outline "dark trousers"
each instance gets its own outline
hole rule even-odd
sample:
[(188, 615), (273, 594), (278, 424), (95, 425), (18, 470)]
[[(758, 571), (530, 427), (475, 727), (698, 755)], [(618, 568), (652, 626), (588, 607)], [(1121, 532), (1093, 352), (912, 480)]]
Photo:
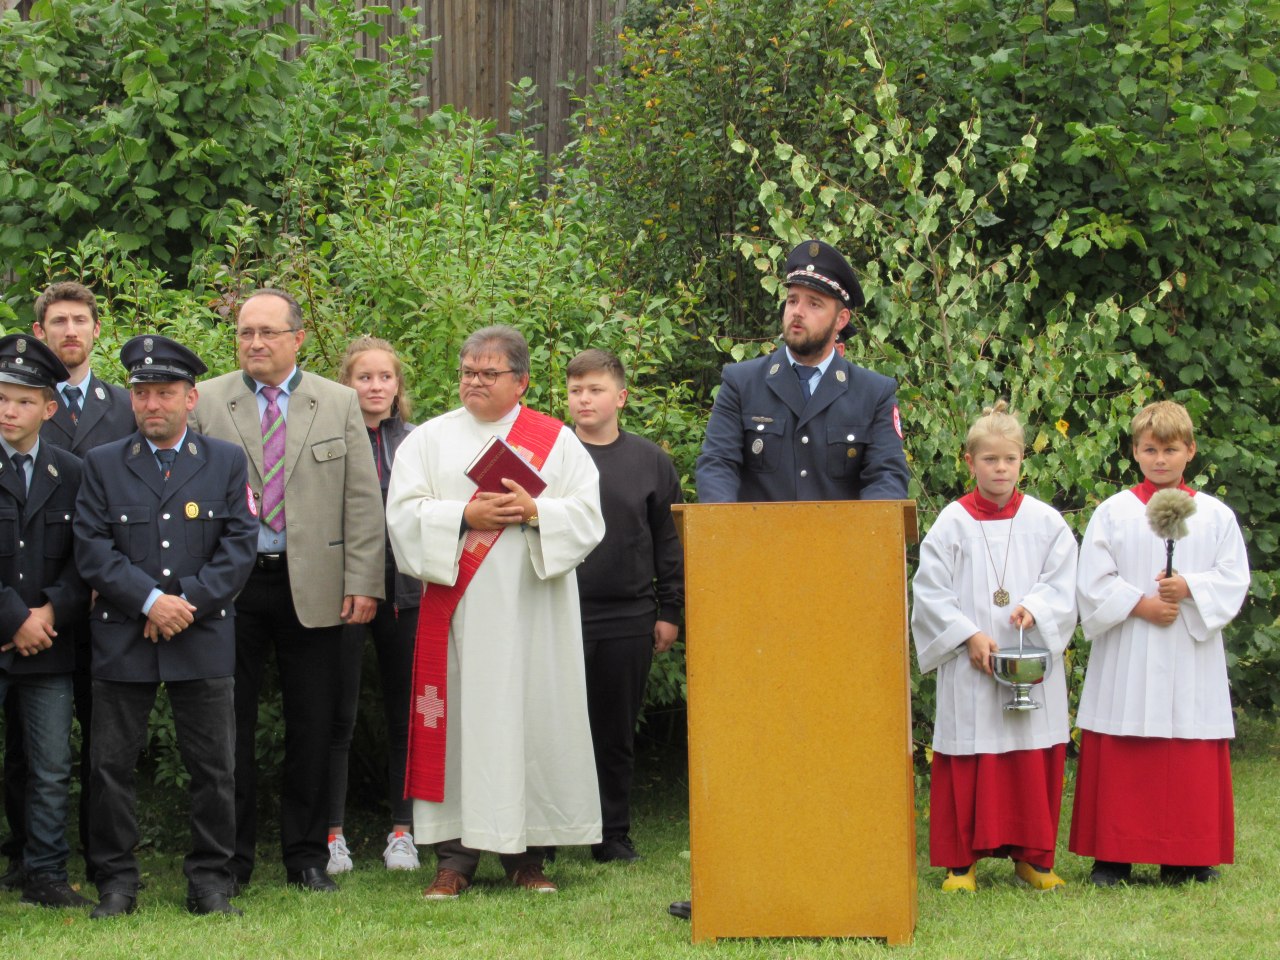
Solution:
[[(437, 842), (434, 846), (437, 858), (437, 869), (452, 869), (464, 875), (469, 879), (474, 877), (482, 851), (464, 845), (460, 839)], [(497, 854), (508, 876), (512, 875), (518, 868), (529, 863), (540, 864), (544, 861), (540, 847), (513, 854)]]
[(287, 568), (273, 570), (255, 569), (236, 602), (235, 749), (236, 842), (231, 870), (241, 884), (250, 880), (255, 862), (257, 827), (257, 766), (255, 750), (260, 691), (268, 654), (274, 648), (282, 696), (285, 742), (280, 802), (282, 857), (288, 871), (325, 867), (328, 861), (327, 833), (329, 806), (329, 748), (341, 687), (341, 647), (343, 627), (307, 628), (300, 624), (293, 609)]
[[(419, 611), (416, 607), (397, 610), (393, 598), (379, 602), (374, 619), (368, 625), (351, 625), (343, 628), (341, 686), (330, 749), (330, 794), (329, 827), (344, 825), (349, 769), (349, 753), (355, 727), (365, 638), (371, 632), (377, 656), (388, 742), (388, 798), (393, 824), (412, 824), (412, 801), (404, 796), (414, 649)], [(387, 597), (395, 597), (395, 568), (389, 566), (386, 583)]]
[[(22, 732), (23, 728), (18, 698), (10, 696), (5, 704), (5, 740), (3, 770), (3, 798), (4, 810), (9, 826), (9, 834), (0, 845), (0, 854), (20, 863), (27, 837), (25, 799), (27, 787), (28, 769)], [(65, 627), (60, 632), (73, 633), (76, 650), (76, 665), (73, 677), (73, 705), (75, 718), (79, 720), (81, 730), (79, 824), (79, 839), (86, 863), (87, 879), (93, 879), (88, 857), (89, 839), (91, 725), (92, 711), (92, 683), (89, 671), (90, 646), (87, 629), (80, 623), (73, 628)]]
[(588, 710), (601, 803), (603, 835), (605, 839), (626, 837), (630, 830), (630, 799), (634, 769), (634, 750), (635, 728), (644, 700), (644, 693), (653, 653), (653, 637), (651, 632), (645, 635), (584, 641)]
[(28, 773), (25, 751), (23, 726), (17, 697), (8, 697), (4, 702), (5, 725), (5, 738), (3, 768), (3, 801), (9, 832), (0, 846), (0, 852), (12, 862), (21, 864), (26, 840), (26, 819), (25, 798)]
[[(231, 875), (228, 869), (234, 838), (233, 771), (233, 678), (225, 677), (165, 683), (173, 711), (178, 747), (189, 776), (191, 848), (183, 862), (190, 897), (231, 890)], [(139, 873), (134, 849), (139, 839), (136, 810), (136, 770), (138, 758), (146, 743), (148, 721), (159, 684), (154, 682), (132, 683), (95, 679), (93, 683), (95, 704), (92, 773), (95, 802), (90, 813), (91, 863), (100, 894), (115, 893), (137, 896)]]

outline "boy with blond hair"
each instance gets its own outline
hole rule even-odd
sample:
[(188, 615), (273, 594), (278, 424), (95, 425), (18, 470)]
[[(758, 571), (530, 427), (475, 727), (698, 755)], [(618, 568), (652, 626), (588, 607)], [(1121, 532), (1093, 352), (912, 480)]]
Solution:
[[(1023, 426), (1002, 399), (976, 419), (966, 438), (964, 454), (975, 488), (942, 511), (924, 539), (914, 580), (911, 627), (921, 673), (936, 673), (936, 702), (930, 796), (930, 862), (947, 870), (941, 888), (947, 892), (973, 892), (977, 890), (976, 860), (989, 857), (1012, 859), (1017, 880), (1038, 892), (1060, 889), (1064, 882), (1054, 871), (1069, 723), (1063, 653), (1074, 632), (1077, 550), (1074, 536), (1057, 510), (1018, 489), (1025, 446)], [(1009, 695), (992, 678), (992, 653), (1017, 648), (1025, 631), (1027, 645), (1048, 649), (1052, 663), (1044, 682), (1030, 690), (1037, 709), (1016, 712), (1003, 709)]]
[[(1234, 733), (1222, 631), (1242, 607), (1250, 582), (1244, 542), (1233, 511), (1215, 498), (1186, 486), (1183, 475), (1197, 452), (1191, 419), (1183, 406), (1164, 400), (1143, 408), (1132, 421), (1133, 452), (1144, 481), (1100, 504), (1087, 526), (1079, 561), (1078, 600), (1082, 629), (1092, 646), (1076, 723), (1081, 729), (1080, 757), (1069, 847), (1076, 854), (1095, 858), (1090, 881), (1104, 887), (1128, 881), (1133, 863), (1159, 864), (1163, 883), (1208, 882), (1219, 877), (1214, 865), (1233, 862), (1234, 820), (1228, 744)], [(1173, 576), (1166, 576), (1166, 540), (1151, 530), (1146, 506), (1159, 490), (1184, 490), (1194, 505), (1186, 536), (1175, 543)]]

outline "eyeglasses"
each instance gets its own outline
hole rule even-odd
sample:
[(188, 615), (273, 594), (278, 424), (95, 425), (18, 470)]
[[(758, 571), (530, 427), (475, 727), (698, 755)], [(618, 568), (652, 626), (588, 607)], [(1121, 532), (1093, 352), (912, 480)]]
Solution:
[(495, 383), (500, 375), (514, 373), (512, 369), (502, 370), (477, 370), (459, 369), (458, 374), (460, 379), (463, 383), (470, 382), (476, 382), (485, 386), (490, 386)]
[(256, 339), (260, 339), (268, 345), (283, 336), (300, 332), (291, 328), (279, 329), (261, 329), (246, 328), (237, 330), (236, 335), (240, 342), (246, 344), (252, 343)]

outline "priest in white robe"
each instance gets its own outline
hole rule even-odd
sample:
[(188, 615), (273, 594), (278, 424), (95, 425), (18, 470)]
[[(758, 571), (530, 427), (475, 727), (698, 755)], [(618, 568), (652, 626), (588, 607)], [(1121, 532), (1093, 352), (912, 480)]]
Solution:
[[(464, 406), (421, 425), (399, 447), (389, 487), (386, 519), (399, 569), (428, 583), (424, 610), (434, 589), (442, 596), (459, 581), (465, 545), (491, 543), (453, 610), (447, 629), (447, 683), (442, 697), (415, 672), (413, 725), (426, 735), (442, 713), (445, 721), (442, 800), (414, 797), (414, 835), (420, 842), (435, 843), (439, 870), (425, 897), (451, 900), (472, 884), (480, 850), (498, 852), (510, 880), (527, 889), (550, 893), (557, 889), (544, 873), (540, 846), (594, 844), (601, 841), (601, 816), (587, 712), (576, 568), (605, 534), (595, 465), (571, 430), (520, 405), (529, 381), (529, 348), (518, 331), (491, 326), (472, 335), (461, 348), (459, 393)], [(493, 436), (507, 438), (538, 467), (547, 487), (536, 497), (508, 480), (506, 493), (480, 493), (465, 471)], [(521, 450), (521, 427), (534, 418), (544, 425), (546, 450)], [(424, 626), (419, 626), (419, 658), (423, 657)]]

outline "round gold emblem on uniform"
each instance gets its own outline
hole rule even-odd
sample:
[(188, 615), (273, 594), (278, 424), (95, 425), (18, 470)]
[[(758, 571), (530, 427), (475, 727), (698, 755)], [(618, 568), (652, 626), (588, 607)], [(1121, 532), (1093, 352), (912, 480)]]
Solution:
[(184, 507), (184, 512), (187, 519), (196, 519), (199, 515), (199, 506), (194, 502), (187, 502)]

